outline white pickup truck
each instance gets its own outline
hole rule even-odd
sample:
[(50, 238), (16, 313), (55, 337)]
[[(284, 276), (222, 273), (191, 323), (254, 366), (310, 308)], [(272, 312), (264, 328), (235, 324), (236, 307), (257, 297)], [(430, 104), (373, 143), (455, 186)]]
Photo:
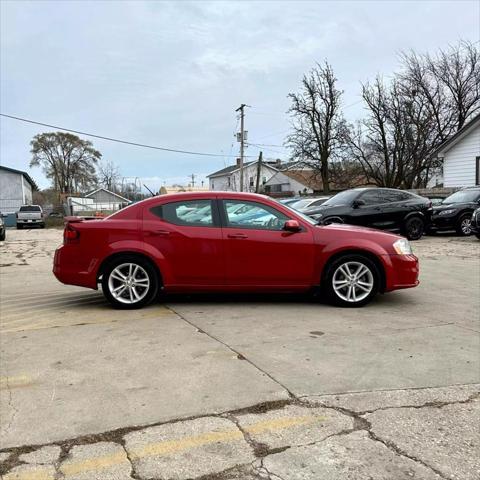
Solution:
[(42, 208), (38, 205), (22, 205), (16, 215), (16, 225), (17, 229), (22, 229), (26, 225), (38, 225), (42, 228), (46, 227)]

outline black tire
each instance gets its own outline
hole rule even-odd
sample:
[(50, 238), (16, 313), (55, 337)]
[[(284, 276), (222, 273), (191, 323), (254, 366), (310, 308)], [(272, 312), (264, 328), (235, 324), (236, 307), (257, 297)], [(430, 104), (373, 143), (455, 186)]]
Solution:
[(471, 227), (471, 220), (472, 214), (470, 213), (465, 213), (461, 215), (457, 221), (455, 229), (457, 234), (461, 236), (468, 236), (472, 234)]
[(17, 224), (16, 227), (18, 229), (23, 229), (23, 225), (19, 224)]
[(40, 224), (40, 228), (43, 229), (45, 228), (45, 224)]
[(405, 237), (409, 240), (416, 240), (420, 239), (423, 235), (425, 230), (425, 223), (422, 217), (414, 216), (407, 219), (404, 224), (402, 231)]
[(478, 238), (476, 239), (479, 239), (480, 241), (480, 233), (478, 233), (474, 235)]
[[(144, 307), (153, 301), (157, 296), (160, 282), (158, 273), (152, 263), (148, 260), (140, 256), (132, 255), (123, 255), (117, 257), (107, 264), (102, 273), (102, 289), (105, 297), (115, 308), (122, 309), (136, 309)], [(137, 301), (131, 301), (132, 297), (132, 293), (130, 293), (130, 298), (124, 298), (121, 301), (112, 294), (111, 287), (115, 287), (122, 286), (120, 281), (115, 278), (110, 278), (114, 270), (118, 267), (127, 269), (129, 267), (121, 267), (126, 264), (139, 265), (142, 275), (148, 277), (148, 287), (137, 287), (142, 298)], [(126, 287), (127, 292), (132, 289), (130, 287)]]
[(6, 233), (4, 230), (0, 235), (0, 241), (5, 241), (6, 237)]
[[(381, 276), (377, 266), (370, 258), (360, 254), (346, 254), (336, 259), (327, 267), (322, 284), (322, 289), (329, 301), (335, 305), (348, 308), (361, 307), (367, 304), (375, 297), (379, 290), (380, 286)], [(356, 264), (363, 265), (370, 272), (368, 276), (368, 281), (373, 283), (370, 292), (364, 297), (358, 300), (345, 300), (350, 294), (348, 287), (344, 294), (343, 291), (339, 293), (334, 289), (334, 280), (338, 282), (338, 275), (342, 275), (340, 268), (346, 264)], [(363, 275), (359, 277), (366, 279)], [(342, 293), (344, 298), (341, 297)]]

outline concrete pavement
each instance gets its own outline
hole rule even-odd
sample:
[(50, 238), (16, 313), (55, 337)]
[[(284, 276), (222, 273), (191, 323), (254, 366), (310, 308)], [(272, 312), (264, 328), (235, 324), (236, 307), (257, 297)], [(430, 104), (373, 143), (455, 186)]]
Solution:
[(132, 312), (116, 312), (107, 305), (100, 293), (59, 284), (50, 272), (53, 248), (61, 241), (61, 230), (7, 231), (8, 242), (0, 245), (0, 335), (1, 349), (0, 408), (0, 472), (6, 479), (73, 478), (196, 478), (223, 479), (284, 478), (369, 478), (378, 479), (419, 478), (470, 479), (479, 473), (478, 397), (480, 378), (480, 288), (480, 243), (473, 238), (437, 237), (413, 243), (421, 261), (421, 287), (385, 295), (366, 308), (355, 310), (333, 308), (306, 297), (270, 296), (189, 296), (167, 298), (167, 303)]

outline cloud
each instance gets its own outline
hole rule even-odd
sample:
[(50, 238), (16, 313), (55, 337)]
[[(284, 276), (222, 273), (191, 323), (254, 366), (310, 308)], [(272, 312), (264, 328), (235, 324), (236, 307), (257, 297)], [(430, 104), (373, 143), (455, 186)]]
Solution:
[[(389, 74), (397, 65), (397, 53), (403, 49), (433, 50), (463, 38), (478, 40), (478, 2), (311, 2), (233, 1), (221, 2), (81, 1), (60, 2), (48, 1), (0, 2), (1, 14), (0, 99), (2, 111), (76, 129), (139, 142), (188, 150), (236, 154), (239, 146), (232, 141), (237, 121), (235, 110), (242, 102), (253, 106), (247, 113), (246, 124), (251, 139), (268, 138), (268, 143), (281, 144), (289, 125), (285, 112), (288, 107), (287, 94), (299, 88), (301, 77), (317, 62), (327, 58), (333, 65), (341, 87), (345, 90), (345, 105), (358, 101), (359, 83), (380, 73)], [(103, 156), (119, 165), (123, 175), (168, 182), (185, 183), (191, 173), (204, 175), (234, 161), (234, 157), (214, 158), (171, 154), (141, 149), (93, 139)], [(0, 123), (2, 164), (29, 170), (29, 142), (35, 133), (47, 130), (2, 119)], [(30, 173), (43, 185), (42, 173), (37, 169)], [(353, 116), (361, 114), (360, 105), (345, 112)], [(274, 113), (255, 116), (256, 112)]]

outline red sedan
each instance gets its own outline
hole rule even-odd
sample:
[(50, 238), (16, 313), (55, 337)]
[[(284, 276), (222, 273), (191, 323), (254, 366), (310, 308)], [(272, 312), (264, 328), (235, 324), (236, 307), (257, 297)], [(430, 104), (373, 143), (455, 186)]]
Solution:
[(132, 205), (104, 219), (88, 220), (72, 217), (66, 219), (63, 244), (55, 253), (53, 272), (61, 282), (96, 289), (100, 282), (106, 298), (117, 308), (140, 308), (156, 298), (160, 290), (167, 292), (198, 292), (227, 291), (243, 292), (274, 291), (294, 292), (314, 290), (319, 287), (337, 305), (352, 307), (365, 305), (378, 293), (418, 286), (418, 262), (405, 238), (381, 231), (338, 224), (321, 226), (309, 218), (265, 196), (244, 193), (211, 192), (207, 193), (185, 193), (155, 197)]

